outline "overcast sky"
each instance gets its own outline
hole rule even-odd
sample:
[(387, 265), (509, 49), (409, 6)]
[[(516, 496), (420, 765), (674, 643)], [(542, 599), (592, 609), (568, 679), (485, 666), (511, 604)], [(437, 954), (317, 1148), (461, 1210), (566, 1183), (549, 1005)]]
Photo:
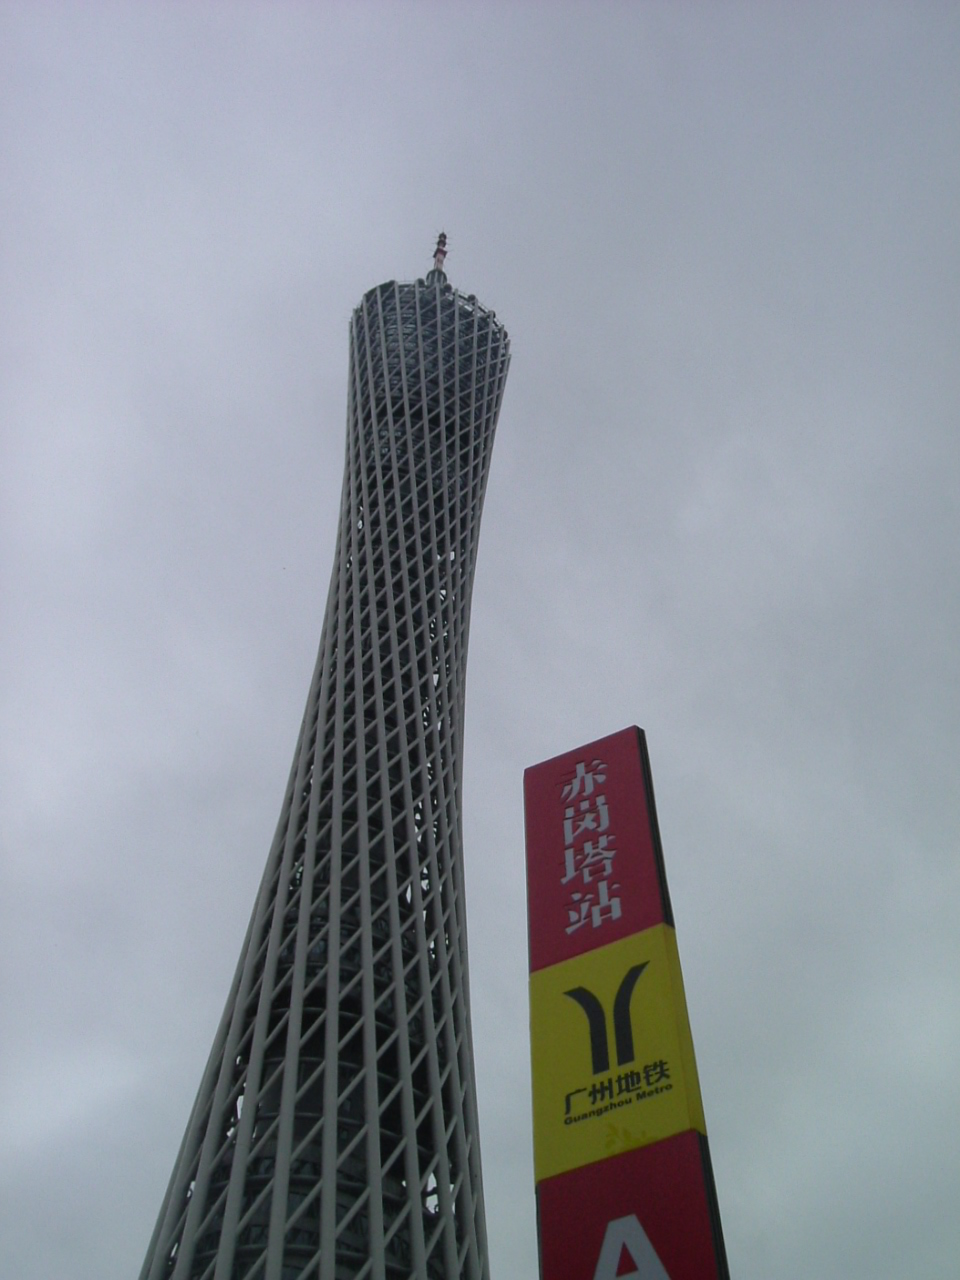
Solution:
[(76, 5), (0, 4), (0, 503), (2, 526), (0, 982), (0, 1275), (11, 1280), (116, 1280), (137, 1275), (219, 1018), (282, 800), (316, 651), (332, 561), (343, 460), (349, 313), (370, 286), (425, 274), (438, 230), (449, 233), (448, 277), (498, 312), (514, 344), (480, 540), (469, 667), (464, 808), (472, 996), (492, 1280), (535, 1280), (521, 782), (523, 767), (634, 722), (646, 728), (730, 1267), (737, 1280), (940, 1280), (960, 1274), (960, 860), (958, 856), (960, 365), (960, 11), (951, 4)]

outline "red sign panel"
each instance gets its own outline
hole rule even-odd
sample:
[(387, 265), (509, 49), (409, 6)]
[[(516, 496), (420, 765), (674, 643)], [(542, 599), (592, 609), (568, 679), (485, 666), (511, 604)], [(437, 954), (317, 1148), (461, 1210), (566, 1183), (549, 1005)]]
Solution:
[(655, 1144), (567, 1172), (541, 1182), (537, 1190), (541, 1280), (729, 1280), (705, 1137), (690, 1130)]
[(632, 727), (527, 769), (524, 776), (530, 968), (533, 972), (653, 926), (673, 922), (663, 864), (645, 736), (640, 728)]

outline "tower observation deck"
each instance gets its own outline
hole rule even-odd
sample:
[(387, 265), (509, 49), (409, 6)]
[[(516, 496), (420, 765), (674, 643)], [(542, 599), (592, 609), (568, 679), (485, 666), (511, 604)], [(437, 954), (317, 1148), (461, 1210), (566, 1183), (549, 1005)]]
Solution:
[(335, 558), (318, 655), (279, 820), (231, 989), (141, 1273), (141, 1280), (484, 1280), (488, 1275), (468, 992), (461, 811), (465, 678), (471, 594), (483, 497), (509, 360), (509, 337), (492, 312), (449, 286), (443, 268), (445, 237), (426, 280), (384, 284), (366, 293), (350, 322), (346, 459)]

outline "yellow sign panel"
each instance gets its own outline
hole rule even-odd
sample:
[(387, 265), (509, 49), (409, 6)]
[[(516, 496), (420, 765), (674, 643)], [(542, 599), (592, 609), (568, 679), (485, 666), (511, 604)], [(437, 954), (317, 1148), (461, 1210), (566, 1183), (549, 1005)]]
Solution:
[(530, 999), (535, 1181), (693, 1129), (706, 1133), (674, 930), (668, 925), (659, 925), (535, 972), (530, 976)]

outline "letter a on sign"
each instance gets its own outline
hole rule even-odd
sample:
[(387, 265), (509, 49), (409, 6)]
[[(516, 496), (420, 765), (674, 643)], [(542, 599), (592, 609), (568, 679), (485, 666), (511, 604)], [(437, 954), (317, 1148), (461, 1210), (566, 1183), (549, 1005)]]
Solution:
[(593, 1280), (671, 1280), (635, 1214), (612, 1220), (607, 1226)]

